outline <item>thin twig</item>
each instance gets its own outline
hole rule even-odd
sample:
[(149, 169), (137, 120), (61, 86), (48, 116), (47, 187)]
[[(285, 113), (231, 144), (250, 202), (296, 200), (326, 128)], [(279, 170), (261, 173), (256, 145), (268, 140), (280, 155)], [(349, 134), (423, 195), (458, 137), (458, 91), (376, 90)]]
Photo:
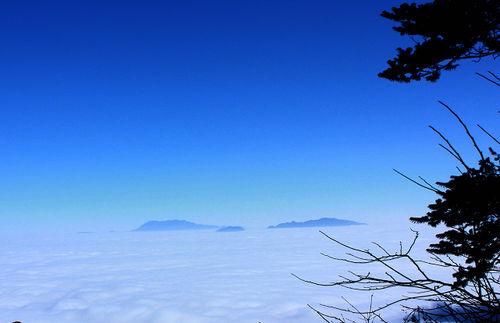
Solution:
[(471, 140), (475, 148), (479, 154), (482, 161), (484, 158), (483, 154), (481, 150), (477, 144), (474, 137), (471, 134), (467, 126), (456, 112), (443, 102), (441, 101), (437, 101), (442, 105), (451, 113), (452, 113), (463, 127), (466, 132), (468, 136)]

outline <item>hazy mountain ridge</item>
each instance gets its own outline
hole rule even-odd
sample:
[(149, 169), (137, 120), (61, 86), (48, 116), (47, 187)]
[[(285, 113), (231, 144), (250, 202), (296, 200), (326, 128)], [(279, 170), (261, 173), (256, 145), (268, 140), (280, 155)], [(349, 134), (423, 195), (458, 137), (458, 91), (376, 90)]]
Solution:
[[(215, 230), (218, 232), (235, 232), (246, 231), (242, 226), (223, 226), (200, 224), (184, 220), (166, 220), (162, 221), (152, 220), (154, 221), (149, 221), (143, 224), (132, 231), (171, 231), (194, 230)], [(266, 227), (269, 229), (293, 228), (316, 227), (346, 226), (357, 225), (362, 225), (365, 223), (360, 223), (355, 221), (343, 219), (331, 218), (319, 218), (321, 219), (310, 220), (299, 222), (294, 221), (281, 223)]]
[(268, 229), (292, 228), (313, 227), (319, 227), (340, 226), (361, 225), (365, 224), (349, 220), (344, 219), (328, 218), (320, 218), (322, 219), (303, 221), (305, 222), (298, 222), (294, 221), (282, 223), (273, 226), (269, 226)]
[(239, 226), (223, 226), (218, 229), (217, 232), (238, 232), (246, 230), (243, 227)]
[(213, 225), (199, 224), (183, 220), (166, 220), (164, 221), (149, 221), (145, 223), (133, 231), (165, 231), (188, 230), (201, 230), (216, 229), (220, 226)]

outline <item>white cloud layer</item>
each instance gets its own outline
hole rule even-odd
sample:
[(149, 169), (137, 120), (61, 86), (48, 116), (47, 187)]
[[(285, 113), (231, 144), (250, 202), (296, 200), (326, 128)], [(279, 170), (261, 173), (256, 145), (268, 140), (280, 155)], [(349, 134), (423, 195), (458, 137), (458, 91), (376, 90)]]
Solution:
[[(320, 321), (305, 305), (322, 303), (343, 306), (342, 294), (354, 303), (366, 308), (371, 294), (356, 293), (343, 289), (323, 288), (302, 283), (289, 274), (293, 272), (305, 278), (324, 282), (333, 280), (353, 267), (324, 258), (318, 253), (323, 252), (341, 256), (342, 250), (320, 235), (317, 229), (285, 229), (281, 230), (252, 230), (234, 233), (196, 232), (139, 232), (76, 234), (42, 237), (4, 237), (0, 243), (0, 322), (19, 320), (26, 323), (65, 322), (163, 323), (168, 322), (311, 322)], [(341, 240), (367, 248), (371, 241), (379, 241), (395, 250), (400, 239), (410, 240), (409, 222), (398, 225), (377, 225), (325, 228), (328, 233)], [(375, 302), (382, 303), (397, 296), (397, 291), (375, 295)], [(417, 248), (419, 254), (430, 241), (424, 237)], [(399, 309), (388, 313), (389, 317), (400, 316)], [(361, 269), (375, 271), (381, 268)]]

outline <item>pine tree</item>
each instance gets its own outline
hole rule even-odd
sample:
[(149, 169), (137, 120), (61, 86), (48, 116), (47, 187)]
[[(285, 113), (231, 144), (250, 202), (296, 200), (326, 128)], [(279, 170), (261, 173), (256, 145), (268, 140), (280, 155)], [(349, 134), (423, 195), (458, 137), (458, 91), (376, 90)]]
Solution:
[(461, 257), (465, 259), (466, 267), (460, 266), (454, 274), (456, 287), (464, 287), (472, 281), (482, 288), (485, 286), (482, 282), (491, 271), (499, 265), (500, 242), (500, 157), (494, 150), (490, 148), (491, 157), (482, 157), (476, 169), (469, 167), (461, 174), (451, 176), (449, 181), (436, 183), (444, 190), (438, 189), (434, 191), (440, 196), (434, 203), (429, 205), (430, 211), (424, 216), (410, 218), (417, 223), (425, 223), (435, 227), (440, 224), (444, 224), (447, 230), (435, 236), (439, 239), (438, 243), (431, 244), (427, 250), (433, 254)]
[(387, 61), (389, 67), (377, 75), (380, 77), (399, 82), (407, 82), (424, 79), (430, 81), (438, 81), (442, 71), (453, 70), (459, 66), (458, 61), (470, 59), (477, 60), (488, 56), (497, 57), (500, 52), (499, 28), (500, 24), (500, 1), (496, 0), (435, 0), (431, 2), (421, 4), (411, 3), (403, 3), (398, 7), (394, 7), (389, 11), (383, 11), (381, 16), (400, 24), (393, 29), (403, 36), (409, 36), (415, 43), (413, 47), (398, 48), (396, 57)]

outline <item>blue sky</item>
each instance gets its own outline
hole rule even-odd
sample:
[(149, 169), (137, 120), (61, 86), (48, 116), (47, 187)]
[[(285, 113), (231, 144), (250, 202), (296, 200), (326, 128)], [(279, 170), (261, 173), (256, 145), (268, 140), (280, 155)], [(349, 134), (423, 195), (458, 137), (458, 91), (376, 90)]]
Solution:
[[(409, 43), (391, 30), (391, 23), (378, 15), (400, 1), (106, 1), (22, 2), (14, 1), (3, 4), (0, 14), (0, 108), (2, 119), (0, 126), (0, 222), (2, 230), (86, 230), (131, 229), (150, 219), (180, 218), (206, 223), (260, 226), (288, 220), (330, 216), (371, 222), (420, 214), (434, 197), (393, 173), (392, 167), (433, 180), (444, 179), (454, 170), (455, 162), (436, 146), (439, 141), (426, 126), (431, 123), (444, 130), (470, 158), (474, 158), (461, 131), (453, 119), (435, 102), (439, 99), (448, 102), (471, 124), (480, 123), (494, 132), (498, 129), (497, 98), (494, 88), (473, 74), (496, 66), (492, 60), (465, 64), (457, 71), (446, 74), (438, 83), (396, 84), (376, 77), (397, 47)], [(491, 142), (478, 133), (478, 140), (486, 145)]]

